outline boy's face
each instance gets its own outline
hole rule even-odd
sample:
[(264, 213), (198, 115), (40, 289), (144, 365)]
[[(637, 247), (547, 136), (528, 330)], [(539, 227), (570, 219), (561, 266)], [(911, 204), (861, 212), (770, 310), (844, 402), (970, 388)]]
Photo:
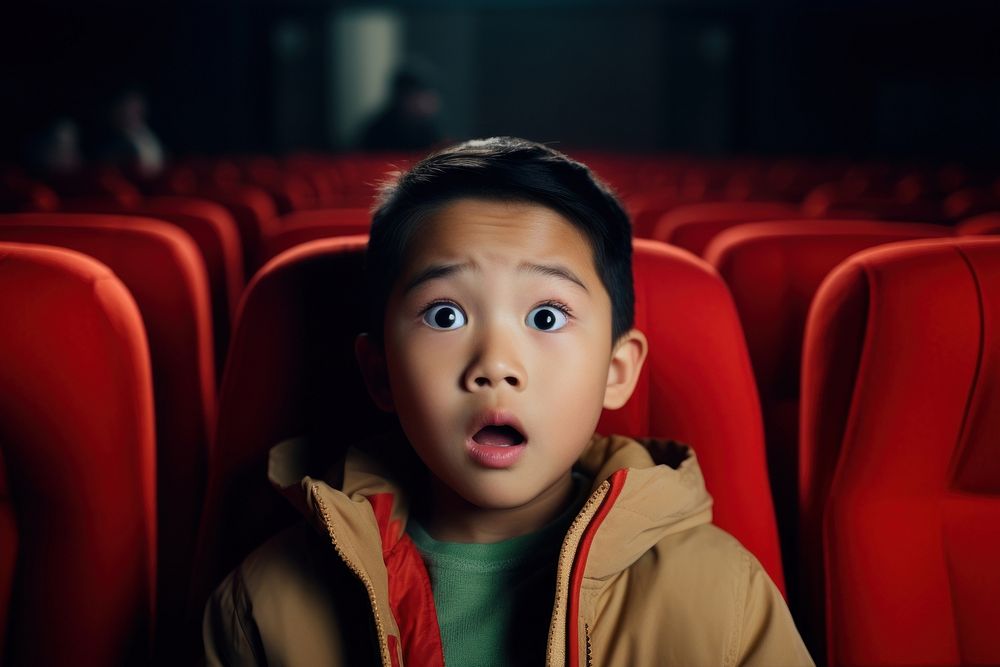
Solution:
[[(462, 199), (447, 204), (422, 226), (409, 247), (402, 271), (387, 304), (384, 332), (384, 372), (387, 379), (380, 403), (395, 410), (414, 449), (437, 478), (470, 504), (489, 510), (522, 507), (568, 482), (571, 468), (591, 438), (603, 407), (620, 407), (629, 397), (645, 355), (645, 339), (634, 329), (612, 347), (611, 300), (595, 269), (592, 250), (584, 234), (554, 210), (535, 204)], [(371, 387), (373, 376), (370, 357), (365, 370)]]

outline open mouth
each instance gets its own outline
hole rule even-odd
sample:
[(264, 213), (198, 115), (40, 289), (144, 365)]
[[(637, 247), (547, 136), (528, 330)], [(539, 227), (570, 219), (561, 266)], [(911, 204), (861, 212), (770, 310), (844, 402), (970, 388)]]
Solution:
[(473, 435), (473, 439), (477, 444), (499, 447), (507, 447), (519, 445), (525, 443), (525, 437), (514, 427), (507, 425), (489, 425), (482, 428)]

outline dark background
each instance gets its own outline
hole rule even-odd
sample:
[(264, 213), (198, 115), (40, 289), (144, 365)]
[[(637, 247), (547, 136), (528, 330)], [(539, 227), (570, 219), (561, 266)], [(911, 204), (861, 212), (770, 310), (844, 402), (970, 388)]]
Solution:
[[(452, 139), (507, 133), (566, 146), (715, 155), (752, 154), (842, 155), (849, 157), (955, 159), (995, 165), (1000, 151), (1000, 14), (993, 3), (820, 2), (417, 2), (380, 3), (377, 7), (397, 22), (401, 53), (417, 54), (433, 66), (442, 96), (444, 130)], [(151, 124), (173, 155), (347, 149), (351, 141), (335, 131), (345, 92), (336, 86), (337, 68), (334, 24), (344, 13), (369, 11), (369, 6), (334, 2), (265, 0), (184, 2), (7, 3), (0, 13), (0, 158), (19, 160), (28, 139), (58, 115), (77, 118), (86, 141), (95, 137), (110, 97), (126, 86), (141, 86), (150, 100)]]

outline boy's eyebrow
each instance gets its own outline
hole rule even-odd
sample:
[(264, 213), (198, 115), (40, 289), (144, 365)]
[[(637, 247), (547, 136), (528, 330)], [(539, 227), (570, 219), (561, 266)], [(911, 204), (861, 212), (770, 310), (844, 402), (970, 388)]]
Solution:
[(590, 293), (585, 284), (569, 268), (559, 265), (543, 265), (525, 262), (522, 262), (518, 267), (518, 271), (525, 271), (558, 278), (569, 281), (581, 287), (584, 291)]
[(476, 268), (470, 263), (464, 263), (440, 264), (434, 264), (426, 268), (419, 273), (406, 284), (403, 291), (404, 295), (408, 293), (420, 285), (431, 280), (445, 277), (461, 271), (468, 271)]
[[(468, 262), (463, 263), (441, 264), (434, 264), (424, 269), (420, 272), (406, 284), (403, 290), (404, 295), (408, 293), (420, 285), (431, 280), (447, 277), (456, 273), (464, 271), (473, 271), (478, 268), (475, 264)], [(517, 266), (519, 272), (528, 272), (558, 278), (573, 283), (589, 293), (589, 290), (580, 278), (568, 268), (560, 265), (547, 265), (523, 262)]]

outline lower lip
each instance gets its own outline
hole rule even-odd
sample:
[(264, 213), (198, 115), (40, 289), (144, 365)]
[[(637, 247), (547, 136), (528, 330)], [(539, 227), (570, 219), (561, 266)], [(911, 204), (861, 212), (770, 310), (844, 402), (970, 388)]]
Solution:
[(523, 455), (526, 449), (526, 444), (506, 446), (497, 446), (481, 444), (470, 438), (466, 443), (466, 449), (469, 456), (473, 461), (483, 467), (494, 469), (504, 469), (515, 465)]

